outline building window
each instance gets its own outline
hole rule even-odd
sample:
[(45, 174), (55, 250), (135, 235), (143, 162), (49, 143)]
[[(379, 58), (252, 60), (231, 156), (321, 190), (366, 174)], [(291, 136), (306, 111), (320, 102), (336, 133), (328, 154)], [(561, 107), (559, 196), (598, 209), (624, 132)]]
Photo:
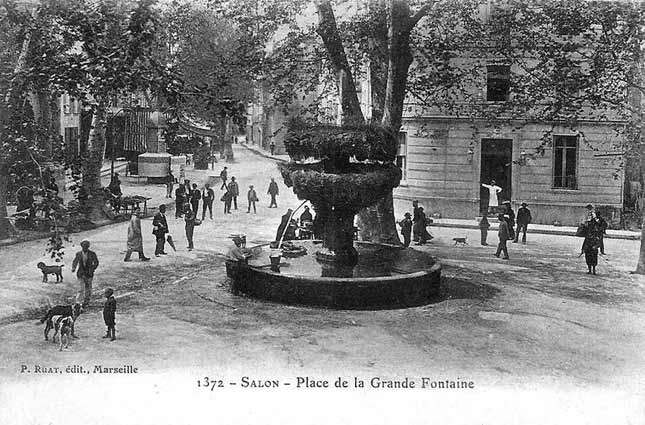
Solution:
[(401, 169), (402, 175), (401, 181), (404, 182), (407, 180), (407, 132), (399, 132), (399, 136), (398, 139), (399, 143), (398, 152), (396, 158), (396, 165)]
[(487, 101), (492, 102), (501, 102), (509, 100), (510, 84), (510, 66), (506, 65), (489, 65), (487, 68), (487, 94), (486, 92)]
[(577, 189), (577, 169), (578, 147), (578, 136), (565, 136), (559, 135), (554, 137), (553, 174), (553, 188), (562, 189)]

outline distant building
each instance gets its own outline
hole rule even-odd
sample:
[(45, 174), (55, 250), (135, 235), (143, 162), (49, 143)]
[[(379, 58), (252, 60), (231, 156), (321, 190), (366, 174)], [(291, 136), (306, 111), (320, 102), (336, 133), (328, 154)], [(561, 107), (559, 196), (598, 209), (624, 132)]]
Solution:
[[(517, 120), (504, 120), (501, 112), (497, 120), (489, 121), (483, 115), (459, 116), (420, 106), (409, 100), (404, 109), (403, 123), (399, 136), (399, 150), (396, 160), (403, 177), (400, 186), (393, 191), (395, 199), (408, 201), (419, 199), (429, 213), (439, 213), (443, 217), (473, 219), (485, 211), (488, 203), (488, 191), (481, 185), (494, 179), (503, 190), (499, 196), (500, 202), (510, 200), (515, 211), (523, 201), (529, 203), (534, 223), (576, 225), (584, 215), (584, 206), (591, 202), (609, 220), (619, 224), (623, 206), (625, 175), (622, 165), (623, 155), (615, 146), (621, 143), (613, 131), (620, 121), (580, 120), (574, 130), (556, 122), (526, 124)], [(249, 106), (247, 141), (268, 150), (272, 139), (278, 152), (282, 152), (283, 131), (286, 117), (268, 98), (267, 89), (262, 89), (257, 97), (259, 102)], [(478, 94), (471, 107), (493, 113), (511, 97), (512, 64), (499, 62), (492, 58), (479, 66), (480, 85), (472, 88)], [(296, 107), (314, 101), (330, 114), (321, 114), (321, 121), (328, 122), (338, 115), (338, 99), (331, 96), (294, 103)], [(370, 121), (372, 115), (371, 88), (368, 81), (359, 81), (357, 85), (358, 95), (365, 118)], [(493, 2), (489, 2), (483, 13), (493, 13)]]

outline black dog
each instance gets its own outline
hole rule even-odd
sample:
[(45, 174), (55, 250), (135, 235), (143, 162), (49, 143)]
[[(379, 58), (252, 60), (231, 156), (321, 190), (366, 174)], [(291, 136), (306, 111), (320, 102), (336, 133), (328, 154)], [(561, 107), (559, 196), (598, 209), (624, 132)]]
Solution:
[(43, 275), (43, 278), (42, 282), (48, 282), (48, 274), (54, 274), (56, 277), (56, 282), (63, 281), (62, 268), (64, 265), (47, 266), (42, 262), (38, 262), (37, 266), (41, 271)]
[[(74, 323), (83, 311), (80, 303), (74, 303), (76, 304), (66, 306), (60, 305), (54, 307), (48, 310), (45, 316), (41, 319), (39, 323), (42, 324), (46, 322), (46, 326), (44, 332), (45, 340), (48, 340), (48, 335), (51, 329), (55, 329), (55, 333), (53, 337), (53, 342), (56, 342), (56, 336), (59, 331), (61, 322), (65, 317), (70, 317), (72, 321), (70, 328), (71, 328), (71, 336), (75, 339), (74, 328)], [(54, 317), (56, 317), (56, 321), (54, 325)]]

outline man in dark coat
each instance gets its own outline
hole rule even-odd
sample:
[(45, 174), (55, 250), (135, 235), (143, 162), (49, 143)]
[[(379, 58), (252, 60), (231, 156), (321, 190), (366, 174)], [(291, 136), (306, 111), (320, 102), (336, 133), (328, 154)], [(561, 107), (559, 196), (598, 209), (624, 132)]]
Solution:
[(489, 245), (487, 243), (487, 239), (488, 229), (490, 228), (490, 224), (487, 217), (487, 212), (484, 212), (482, 218), (479, 223), (480, 232), (481, 236), (481, 245), (485, 246)]
[(526, 245), (526, 236), (528, 224), (530, 224), (532, 220), (531, 212), (527, 207), (527, 203), (523, 202), (518, 210), (517, 215), (517, 229), (513, 243), (517, 243), (518, 242), (520, 230), (523, 232), (522, 239), (522, 243)]
[(181, 218), (183, 213), (184, 207), (185, 202), (186, 204), (185, 191), (185, 187), (180, 184), (175, 191), (175, 218)]
[(600, 216), (600, 214), (596, 212), (596, 217), (599, 229), (598, 233), (599, 243), (600, 253), (605, 256), (604, 241), (604, 235), (606, 232), (607, 227), (608, 229), (608, 224), (606, 220)]
[(499, 242), (497, 250), (495, 256), (499, 258), (501, 252), (505, 253), (503, 259), (509, 259), (507, 247), (507, 242), (510, 238), (510, 235), (508, 221), (510, 217), (506, 215), (498, 215), (499, 223), (499, 227), (498, 232)]
[(236, 210), (238, 209), (237, 203), (237, 199), (239, 195), (239, 187), (235, 177), (233, 175), (230, 182), (228, 186), (228, 191), (230, 192), (232, 199), (233, 205)]
[(77, 252), (72, 264), (72, 272), (77, 271), (77, 277), (80, 285), (80, 289), (77, 299), (83, 298), (82, 306), (87, 307), (91, 297), (93, 276), (95, 271), (99, 264), (98, 258), (95, 252), (89, 250), (90, 242), (84, 239), (81, 243), (81, 251)]
[(418, 200), (414, 200), (412, 203), (413, 207), (413, 214), (412, 218), (413, 226), (413, 241), (418, 242), (419, 240), (419, 235), (418, 226), (416, 225), (419, 221), (420, 217), (419, 213), (420, 213)]
[(515, 237), (515, 214), (513, 210), (511, 205), (511, 201), (507, 200), (502, 203), (505, 209), (503, 213), (504, 215), (508, 215), (507, 224), (508, 222), (509, 232), (509, 240), (513, 240)]
[(267, 195), (268, 193), (271, 197), (271, 201), (269, 207), (270, 208), (274, 207), (277, 208), (277, 204), (276, 197), (279, 193), (279, 189), (278, 186), (273, 177), (272, 177), (268, 188)]
[(222, 184), (220, 188), (220, 190), (228, 188), (227, 187), (227, 183), (228, 177), (227, 173), (228, 173), (226, 165), (220, 173), (220, 179), (222, 180)]
[(164, 250), (165, 242), (165, 236), (168, 231), (168, 226), (165, 215), (166, 208), (167, 207), (163, 204), (159, 206), (159, 212), (154, 216), (153, 221), (153, 233), (156, 237), (156, 241), (155, 256), (166, 255)]
[[(210, 219), (213, 220), (212, 213), (212, 207), (214, 199), (214, 192), (208, 183), (206, 183), (202, 194), (203, 209), (202, 214), (202, 221), (204, 220), (208, 208)], [(197, 214), (196, 210), (194, 214)]]
[(231, 210), (232, 197), (233, 199), (231, 192), (228, 190), (222, 195), (221, 200), (224, 204), (224, 214), (231, 214), (230, 208)]
[(194, 248), (194, 244), (193, 239), (195, 224), (196, 216), (196, 212), (191, 210), (190, 206), (186, 205), (184, 213), (185, 225), (185, 232), (188, 244), (187, 250), (191, 252)]
[(199, 202), (201, 198), (201, 193), (197, 186), (197, 184), (193, 184), (191, 193), (190, 198), (190, 202), (192, 209), (195, 213), (195, 215), (198, 210), (199, 204)]
[(411, 215), (408, 211), (404, 215), (404, 219), (399, 222), (399, 224), (401, 227), (401, 233), (404, 239), (404, 246), (407, 247), (409, 246), (411, 241), (412, 223)]

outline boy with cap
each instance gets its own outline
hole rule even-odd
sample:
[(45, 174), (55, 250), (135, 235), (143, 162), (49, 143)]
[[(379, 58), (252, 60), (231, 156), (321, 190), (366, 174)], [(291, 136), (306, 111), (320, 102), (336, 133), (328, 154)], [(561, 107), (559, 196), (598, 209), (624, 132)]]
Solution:
[(256, 208), (256, 202), (259, 200), (256, 192), (253, 185), (249, 185), (249, 190), (247, 195), (248, 205), (247, 213), (250, 213), (251, 207), (252, 205), (253, 209), (253, 213), (257, 213)]
[(108, 338), (112, 341), (116, 340), (115, 333), (115, 323), (116, 301), (113, 295), (114, 292), (112, 288), (107, 288), (104, 293), (106, 300), (103, 311), (103, 315), (104, 321), (107, 327), (106, 333), (102, 338)]

